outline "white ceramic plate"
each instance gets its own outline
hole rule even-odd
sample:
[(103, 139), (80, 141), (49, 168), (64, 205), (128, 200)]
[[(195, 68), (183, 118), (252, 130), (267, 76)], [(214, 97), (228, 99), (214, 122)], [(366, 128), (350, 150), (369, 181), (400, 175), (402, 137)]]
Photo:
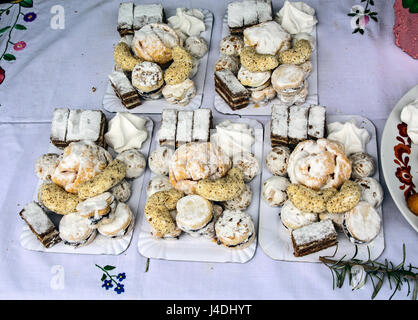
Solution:
[[(127, 109), (116, 95), (109, 81), (108, 81), (106, 90), (103, 99), (103, 105), (104, 109), (110, 112), (116, 112), (145, 113), (153, 114), (154, 113), (160, 113), (163, 109), (168, 108), (182, 110), (192, 110), (200, 108), (202, 100), (205, 81), (209, 50), (202, 58), (201, 57), (197, 73), (192, 79), (194, 82), (197, 90), (196, 95), (187, 106), (180, 106), (168, 103), (163, 97), (160, 99), (152, 101), (142, 99), (142, 104), (139, 106), (132, 109)], [(205, 16), (204, 21), (206, 29), (205, 31), (201, 33), (201, 37), (205, 39), (210, 50), (210, 45), (213, 22), (213, 15), (208, 9), (200, 9)], [(176, 14), (176, 9), (165, 9), (166, 14), (170, 17)]]
[[(150, 258), (172, 260), (214, 262), (229, 262), (244, 263), (250, 260), (254, 256), (257, 245), (257, 237), (251, 245), (241, 250), (237, 250), (229, 249), (217, 244), (212, 240), (203, 238), (197, 239), (183, 233), (178, 240), (157, 239), (152, 237), (150, 233), (151, 229), (142, 211), (141, 213), (139, 229), (138, 250), (141, 255)], [(247, 123), (254, 128), (255, 140), (252, 151), (260, 162), (262, 161), (263, 139), (263, 128), (262, 124), (255, 120), (242, 118), (233, 118), (214, 118), (213, 121), (214, 126), (219, 123), (228, 119), (235, 122), (242, 122)], [(257, 231), (260, 196), (261, 171), (249, 184), (253, 193), (253, 198), (251, 204), (245, 211), (251, 215)], [(144, 187), (141, 199), (141, 207), (143, 209), (146, 201), (146, 187)], [(157, 146), (158, 142), (154, 139), (151, 150), (154, 150)], [(148, 169), (148, 174), (146, 178), (146, 186), (152, 174)]]
[[(265, 253), (273, 259), (277, 260), (311, 262), (319, 262), (319, 256), (329, 256), (334, 254), (336, 247), (334, 246), (312, 254), (300, 257), (294, 257), (290, 234), (281, 222), (279, 215), (281, 207), (271, 207), (261, 198), (260, 205), (259, 241), (261, 247)], [(371, 140), (366, 147), (366, 152), (370, 154), (378, 164), (378, 152), (376, 134), (376, 130), (372, 122), (367, 119), (360, 116), (334, 115), (327, 115), (327, 123), (338, 121), (345, 122), (351, 119), (355, 119), (357, 125), (367, 130), (371, 136)], [(384, 243), (383, 222), (378, 236), (371, 242), (367, 244), (358, 245), (358, 250), (357, 259), (368, 259), (368, 251), (367, 246), (369, 247), (372, 259), (376, 259), (384, 251)], [(341, 231), (338, 235), (338, 250), (334, 258), (338, 259), (344, 256), (350, 258), (354, 255), (355, 247)], [(265, 140), (262, 177), (264, 181), (272, 176), (265, 163), (266, 156), (271, 149), (270, 136), (270, 124), (267, 124), (265, 130)], [(373, 178), (379, 181), (379, 173), (377, 169)], [(377, 210), (383, 220), (382, 209), (382, 205)]]
[[(236, 110), (232, 110), (228, 104), (215, 92), (215, 109), (220, 112), (224, 114), (253, 115), (264, 115), (271, 116), (271, 106), (279, 102), (277, 98), (273, 99), (267, 103), (262, 105), (250, 102), (248, 106), (242, 109)], [(308, 88), (309, 92), (306, 101), (303, 105), (309, 105), (313, 104), (317, 105), (319, 100), (318, 99), (318, 88), (317, 57), (318, 47), (316, 43), (315, 45), (315, 49), (312, 53), (311, 58), (312, 66), (312, 70), (311, 74), (307, 77), (308, 83)], [(226, 13), (223, 20), (222, 33), (222, 38), (226, 36), (230, 33), (227, 22), (227, 13)], [(315, 39), (315, 43), (317, 38), (316, 25), (311, 34)], [(212, 85), (214, 83), (213, 76), (212, 78)], [(213, 70), (208, 72), (214, 72)]]
[[(113, 239), (102, 236), (98, 233), (94, 240), (88, 245), (77, 248), (67, 245), (62, 242), (59, 243), (50, 248), (45, 248), (39, 241), (26, 224), (24, 224), (20, 238), (20, 243), (25, 249), (53, 253), (93, 254), (101, 254), (116, 255), (125, 251), (128, 247), (131, 241), (133, 233), (133, 230), (121, 238), (117, 239)], [(142, 190), (145, 174), (135, 179), (131, 179), (131, 196), (127, 203), (135, 216), (137, 216), (141, 192)], [(153, 121), (147, 117), (143, 117), (148, 120), (146, 126), (148, 133), (148, 138), (143, 144), (140, 150), (147, 160), (148, 157), (153, 129)], [(57, 227), (62, 216), (51, 212), (47, 213)], [(62, 153), (62, 151), (51, 144), (50, 145), (47, 153)], [(43, 181), (39, 181), (33, 200), (37, 201), (37, 192)], [(115, 152), (109, 147), (109, 152), (114, 156)]]
[(393, 200), (402, 214), (412, 227), (418, 232), (418, 216), (414, 215), (408, 208), (406, 202), (406, 196), (415, 193), (418, 182), (418, 146), (413, 144), (408, 137), (406, 133), (407, 125), (401, 122), (400, 118), (400, 114), (404, 106), (412, 102), (418, 98), (418, 85), (414, 87), (402, 97), (393, 109), (386, 122), (382, 137), (381, 150), (381, 157), (383, 174), (388, 188)]

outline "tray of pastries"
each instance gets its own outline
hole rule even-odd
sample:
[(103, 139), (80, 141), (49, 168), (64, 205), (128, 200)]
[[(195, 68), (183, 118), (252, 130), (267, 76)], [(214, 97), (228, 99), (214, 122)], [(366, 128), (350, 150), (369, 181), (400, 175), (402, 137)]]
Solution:
[(26, 249), (31, 250), (58, 253), (97, 254), (119, 254), (127, 249), (131, 241), (136, 219), (153, 128), (153, 121), (147, 117), (121, 112), (108, 119), (101, 110), (92, 110), (57, 108), (53, 112), (50, 135), (50, 143), (46, 153), (41, 154), (34, 165), (34, 172), (39, 179), (33, 201), (26, 204), (19, 214), (24, 222), (20, 238), (21, 245)]
[(326, 107), (318, 105), (304, 106), (293, 106), (273, 105), (271, 119), (266, 125), (263, 157), (259, 229), (259, 243), (264, 252), (273, 259), (289, 261), (319, 262), (318, 256), (331, 256), (335, 253), (337, 259), (347, 256), (353, 256), (356, 251), (359, 259), (367, 259), (370, 251), (370, 259), (377, 259), (384, 249), (383, 217), (381, 204), (384, 198), (383, 190), (379, 181), (378, 158), (376, 129), (371, 121), (363, 117), (354, 115), (327, 115)]
[(110, 112), (152, 113), (161, 113), (162, 109), (167, 108), (193, 110), (199, 108), (202, 100), (213, 21), (213, 14), (208, 9), (165, 8), (160, 4), (139, 4), (131, 2), (124, 2), (119, 5), (117, 29), (120, 39), (114, 49), (113, 55), (115, 64), (114, 70), (108, 75), (108, 85), (103, 100), (103, 108)]
[(222, 38), (220, 45), (220, 54), (215, 64), (214, 79), (216, 93), (215, 98), (215, 108), (220, 112), (226, 114), (253, 115), (270, 115), (272, 104), (303, 105), (318, 104), (317, 63), (317, 42), (316, 27), (317, 21), (314, 8), (302, 2), (293, 2), (285, 1), (283, 6), (276, 14), (273, 10), (271, 0), (246, 0), (229, 2), (223, 21)]
[(145, 257), (172, 260), (245, 263), (254, 256), (256, 250), (261, 177), (260, 162), (262, 158), (263, 140), (263, 125), (257, 121), (244, 118), (213, 118), (210, 109), (201, 108), (193, 111), (169, 109), (162, 110), (161, 121), (156, 122), (157, 133), (152, 143), (148, 160), (149, 170), (143, 190), (144, 214), (139, 217), (138, 251)]

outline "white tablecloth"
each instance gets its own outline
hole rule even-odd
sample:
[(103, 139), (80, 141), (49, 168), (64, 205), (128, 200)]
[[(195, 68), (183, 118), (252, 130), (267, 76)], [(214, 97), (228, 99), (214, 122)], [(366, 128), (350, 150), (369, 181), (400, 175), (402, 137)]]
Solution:
[[(132, 242), (129, 248), (119, 256), (63, 254), (50, 254), (28, 251), (21, 247), (19, 240), (23, 222), (17, 214), (25, 203), (31, 201), (37, 181), (33, 166), (38, 156), (47, 151), (53, 107), (100, 108), (107, 81), (107, 76), (113, 65), (112, 50), (118, 39), (116, 24), (119, 1), (73, 1), (59, 2), (65, 9), (65, 29), (51, 30), (50, 21), (54, 14), (49, 11), (56, 1), (35, 1), (34, 7), (25, 12), (36, 12), (36, 19), (26, 24), (27, 30), (14, 32), (14, 41), (26, 41), (26, 49), (14, 53), (17, 60), (10, 62), (0, 61), (0, 65), (6, 72), (6, 78), (0, 86), (0, 210), (2, 217), (0, 225), (0, 272), (3, 276), (0, 299), (276, 299), (369, 299), (373, 290), (369, 281), (363, 290), (352, 292), (348, 283), (341, 289), (332, 290), (332, 275), (323, 264), (281, 262), (270, 259), (259, 246), (253, 259), (246, 264), (185, 262), (150, 260), (149, 271), (145, 273), (146, 259), (137, 252), (138, 229), (134, 231)], [(374, 8), (378, 13), (379, 23), (370, 22), (363, 36), (352, 33), (348, 13), (352, 5), (359, 4), (359, 0), (305, 1), (316, 9), (318, 21), (318, 70), (320, 103), (327, 106), (329, 113), (359, 114), (372, 120), (377, 127), (379, 142), (387, 116), (400, 97), (418, 82), (418, 63), (395, 46), (392, 29), (394, 24), (393, 1), (376, 1)], [(407, 245), (407, 261), (416, 265), (418, 261), (417, 234), (398, 211), (384, 185), (386, 196), (383, 206), (384, 215), (385, 249), (380, 259), (388, 259), (397, 264), (402, 260), (402, 243)], [(182, 6), (207, 8), (214, 13), (214, 24), (202, 107), (214, 107), (213, 66), (218, 56), (222, 19), (227, 3), (223, 1), (194, 0), (182, 2)], [(116, 267), (112, 274), (125, 273), (124, 292), (119, 295), (101, 287), (101, 271), (96, 266), (112, 265)], [(376, 298), (387, 299), (392, 292), (386, 285)], [(12, 12), (0, 20), (0, 30), (11, 18)], [(167, 7), (179, 6), (179, 1), (161, 1)], [(406, 299), (405, 289), (394, 298)], [(273, 0), (276, 12), (283, 2)], [(5, 37), (0, 37), (0, 51), (5, 45)], [(266, 117), (258, 120), (267, 121)]]

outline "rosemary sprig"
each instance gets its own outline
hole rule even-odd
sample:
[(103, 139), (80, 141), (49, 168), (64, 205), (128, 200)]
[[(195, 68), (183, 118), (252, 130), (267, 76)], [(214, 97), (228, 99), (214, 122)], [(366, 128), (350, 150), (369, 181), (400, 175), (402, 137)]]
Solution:
[(409, 296), (411, 292), (411, 286), (410, 282), (414, 282), (414, 288), (412, 294), (412, 299), (417, 300), (418, 284), (418, 273), (414, 271), (418, 269), (410, 264), (407, 266), (405, 265), (406, 257), (406, 251), (405, 244), (403, 244), (403, 258), (401, 263), (395, 266), (386, 259), (384, 263), (377, 262), (376, 260), (371, 260), (369, 247), (368, 250), (368, 258), (366, 261), (362, 261), (356, 258), (358, 251), (357, 245), (353, 257), (349, 260), (344, 261), (345, 256), (338, 260), (334, 260), (324, 256), (319, 257), (319, 260), (329, 268), (332, 274), (333, 280), (333, 290), (335, 287), (340, 288), (343, 286), (347, 273), (351, 284), (353, 274), (352, 273), (353, 267), (362, 267), (365, 273), (364, 284), (369, 278), (373, 287), (372, 299), (374, 299), (382, 287), (386, 279), (388, 279), (390, 289), (394, 291), (388, 300), (392, 299), (396, 292), (402, 290), (402, 285), (406, 283), (408, 288), (407, 296)]

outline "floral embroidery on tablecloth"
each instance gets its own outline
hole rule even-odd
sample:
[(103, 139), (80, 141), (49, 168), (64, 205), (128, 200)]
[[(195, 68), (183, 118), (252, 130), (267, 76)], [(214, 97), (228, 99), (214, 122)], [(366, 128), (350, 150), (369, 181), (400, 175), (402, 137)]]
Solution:
[(102, 284), (102, 288), (108, 290), (112, 288), (118, 294), (125, 292), (124, 285), (120, 283), (126, 279), (126, 275), (123, 271), (123, 273), (118, 273), (117, 275), (113, 275), (108, 272), (111, 271), (115, 269), (116, 267), (115, 266), (107, 265), (103, 267), (100, 266), (96, 264), (95, 266), (101, 270), (103, 271), (103, 273), (101, 279)]
[[(16, 0), (10, 2), (8, 6), (3, 9), (0, 9), (0, 23), (3, 15), (7, 15), (7, 16), (11, 13), (11, 9), (18, 5), (18, 7), (16, 16), (13, 20), (13, 24), (5, 26), (0, 25), (0, 42), (6, 41), (5, 42), (4, 50), (0, 54), (0, 64), (4, 62), (17, 60), (14, 51), (19, 51), (23, 50), (27, 46), (26, 42), (22, 41), (12, 41), (12, 35), (15, 36), (15, 33), (12, 32), (16, 30), (20, 31), (27, 30), (27, 27), (19, 21), (23, 16), (23, 22), (29, 23), (35, 20), (38, 15), (34, 12), (28, 12), (24, 13), (23, 10), (33, 7), (33, 0)], [(3, 83), (6, 77), (6, 70), (0, 65), (0, 85)]]
[(361, 3), (366, 2), (366, 8), (361, 5), (353, 5), (348, 16), (352, 17), (351, 20), (351, 26), (353, 30), (353, 33), (360, 33), (362, 36), (366, 27), (371, 20), (378, 22), (378, 17), (377, 19), (378, 12), (372, 11), (370, 7), (375, 5), (373, 0), (361, 0)]

